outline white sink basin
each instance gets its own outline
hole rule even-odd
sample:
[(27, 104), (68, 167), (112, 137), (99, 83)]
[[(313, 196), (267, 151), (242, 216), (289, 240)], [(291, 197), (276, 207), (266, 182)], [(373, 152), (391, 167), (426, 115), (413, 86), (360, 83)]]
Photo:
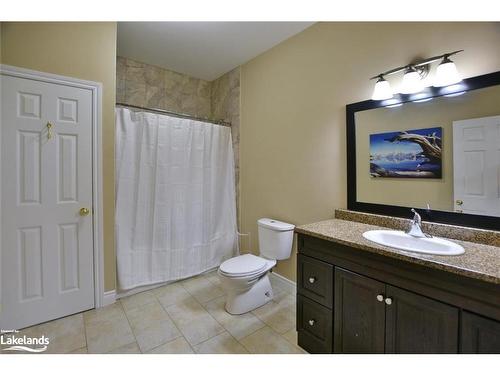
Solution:
[(429, 238), (417, 238), (407, 234), (402, 231), (390, 230), (371, 230), (363, 233), (363, 237), (378, 244), (403, 250), (421, 253), (439, 255), (459, 255), (465, 252), (464, 248), (460, 245), (445, 239), (433, 237)]

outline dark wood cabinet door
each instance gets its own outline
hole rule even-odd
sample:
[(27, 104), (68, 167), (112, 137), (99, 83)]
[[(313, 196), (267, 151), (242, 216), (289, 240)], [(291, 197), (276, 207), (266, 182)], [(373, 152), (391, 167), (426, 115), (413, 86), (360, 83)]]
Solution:
[(385, 303), (378, 300), (377, 295), (384, 295), (385, 289), (385, 284), (343, 269), (335, 267), (334, 319), (334, 353), (384, 353), (385, 322)]
[(458, 353), (459, 314), (458, 308), (419, 295), (402, 289), (386, 285), (386, 298), (390, 299), (386, 305), (386, 353)]
[(297, 295), (297, 320), (298, 344), (310, 353), (332, 353), (332, 339), (333, 333), (332, 322), (333, 318), (331, 310), (305, 297)]
[(500, 322), (483, 317), (479, 315), (464, 311), (462, 312), (461, 327), (461, 352), (470, 354), (474, 353), (483, 354), (500, 354)]
[(298, 279), (298, 292), (303, 295), (329, 308), (332, 308), (333, 300), (333, 266), (329, 264), (313, 258), (299, 254), (298, 255), (297, 259)]

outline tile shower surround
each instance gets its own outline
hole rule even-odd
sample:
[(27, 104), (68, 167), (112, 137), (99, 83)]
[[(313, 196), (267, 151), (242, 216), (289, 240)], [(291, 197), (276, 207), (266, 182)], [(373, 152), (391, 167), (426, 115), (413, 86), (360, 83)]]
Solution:
[(231, 127), (235, 164), (235, 175), (237, 210), (239, 223), (239, 155), (240, 111), (240, 69), (237, 68), (210, 82), (131, 59), (118, 56), (116, 66), (117, 73), (116, 82), (116, 102), (151, 108), (161, 109), (206, 118), (231, 122)]

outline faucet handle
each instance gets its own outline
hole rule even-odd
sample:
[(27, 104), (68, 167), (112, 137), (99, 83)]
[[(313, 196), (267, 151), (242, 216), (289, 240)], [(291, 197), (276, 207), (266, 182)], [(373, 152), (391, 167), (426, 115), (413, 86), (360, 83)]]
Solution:
[(414, 215), (413, 220), (412, 218), (413, 223), (420, 225), (421, 223), (421, 217), (419, 213), (413, 208), (412, 207), (411, 212), (415, 214)]

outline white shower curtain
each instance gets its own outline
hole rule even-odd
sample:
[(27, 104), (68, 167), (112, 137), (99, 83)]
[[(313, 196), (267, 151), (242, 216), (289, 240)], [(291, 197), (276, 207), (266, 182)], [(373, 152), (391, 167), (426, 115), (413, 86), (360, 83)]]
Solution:
[(185, 278), (216, 267), (224, 260), (233, 256), (238, 251), (233, 153), (230, 128), (198, 121), (142, 112), (134, 112), (125, 108), (116, 108), (116, 212), (115, 216), (118, 284), (121, 291), (141, 286)]

